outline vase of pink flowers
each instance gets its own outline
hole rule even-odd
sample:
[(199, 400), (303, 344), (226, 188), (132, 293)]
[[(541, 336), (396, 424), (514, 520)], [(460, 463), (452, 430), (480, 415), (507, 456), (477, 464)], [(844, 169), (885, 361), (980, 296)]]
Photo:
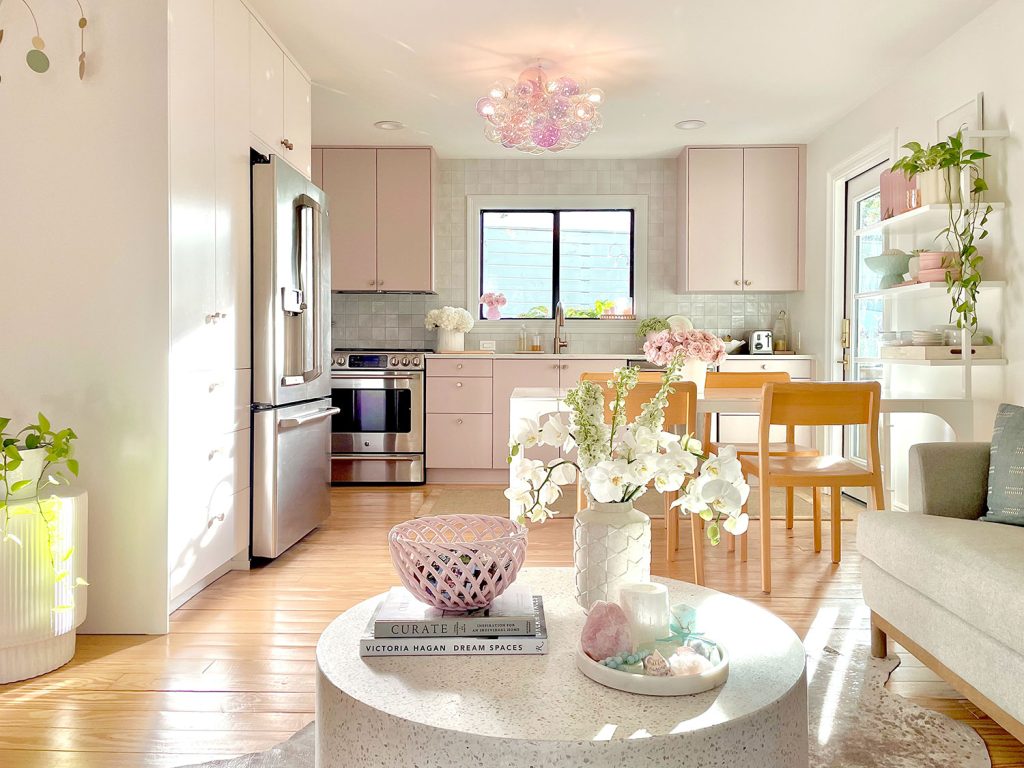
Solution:
[(497, 320), (501, 318), (501, 308), (507, 304), (507, 300), (504, 294), (499, 292), (486, 292), (480, 298), (480, 304), (486, 307), (486, 319), (491, 320)]
[(671, 327), (651, 335), (643, 346), (646, 358), (651, 362), (661, 366), (668, 366), (671, 361), (682, 359), (683, 363), (680, 371), (682, 380), (695, 382), (698, 392), (703, 393), (708, 367), (722, 362), (727, 356), (724, 341), (707, 331), (677, 327)]

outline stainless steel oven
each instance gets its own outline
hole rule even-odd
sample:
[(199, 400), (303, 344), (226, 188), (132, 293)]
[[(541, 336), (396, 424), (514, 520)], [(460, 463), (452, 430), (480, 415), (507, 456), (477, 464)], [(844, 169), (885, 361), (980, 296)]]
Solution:
[(424, 483), (424, 367), (422, 351), (350, 351), (336, 350), (332, 358), (332, 405), (339, 410), (332, 418), (332, 483)]

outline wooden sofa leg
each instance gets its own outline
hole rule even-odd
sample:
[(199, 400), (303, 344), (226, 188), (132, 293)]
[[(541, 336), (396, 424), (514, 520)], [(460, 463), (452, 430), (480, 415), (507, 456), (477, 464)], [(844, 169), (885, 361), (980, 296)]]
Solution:
[(876, 658), (886, 658), (888, 651), (887, 636), (885, 631), (877, 625), (875, 613), (871, 612), (871, 655)]

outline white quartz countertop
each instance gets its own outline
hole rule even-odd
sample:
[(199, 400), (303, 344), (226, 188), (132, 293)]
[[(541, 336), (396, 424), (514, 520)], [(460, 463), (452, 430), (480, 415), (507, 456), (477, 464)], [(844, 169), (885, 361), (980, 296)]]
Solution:
[[(552, 353), (442, 353), (426, 353), (425, 357), (430, 358), (502, 359), (576, 359), (641, 360), (645, 359), (643, 353), (637, 352), (607, 353), (565, 353), (556, 355)], [(816, 356), (795, 354), (791, 355), (762, 355), (737, 354), (727, 356), (731, 360), (761, 360), (768, 359), (791, 360), (814, 360)]]

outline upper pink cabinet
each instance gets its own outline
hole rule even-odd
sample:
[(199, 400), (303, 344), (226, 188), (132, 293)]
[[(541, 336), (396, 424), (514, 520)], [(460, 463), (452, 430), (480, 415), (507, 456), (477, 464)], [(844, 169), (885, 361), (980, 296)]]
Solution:
[(803, 145), (767, 146), (691, 147), (684, 150), (679, 159), (680, 213), (681, 226), (679, 272), (679, 292), (749, 291), (756, 292), (803, 290), (804, 165), (805, 151)]
[(434, 192), (437, 183), (436, 156), (431, 148), (324, 148), (316, 150), (322, 153), (323, 187), (328, 196), (331, 212), (332, 288), (337, 291), (433, 292), (433, 246)]

